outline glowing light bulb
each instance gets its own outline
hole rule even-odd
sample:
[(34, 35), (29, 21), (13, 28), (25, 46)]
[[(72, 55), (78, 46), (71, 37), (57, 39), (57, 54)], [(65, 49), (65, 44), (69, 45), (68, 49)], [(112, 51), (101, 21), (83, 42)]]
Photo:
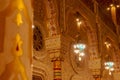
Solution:
[(79, 20), (79, 18), (76, 18), (77, 23)]
[(118, 8), (120, 7), (120, 5), (115, 6)]
[(109, 73), (110, 76), (112, 74), (110, 70)]
[(112, 7), (113, 7), (113, 4), (109, 5)]
[(80, 62), (82, 60), (80, 56), (79, 59)]
[(108, 70), (110, 68), (107, 66), (104, 68)]
[(109, 11), (110, 9), (108, 6), (107, 10)]
[(110, 71), (114, 71), (114, 68), (111, 68)]
[(77, 46), (75, 45), (72, 47), (77, 48)]
[(78, 24), (76, 25), (80, 26), (82, 22), (80, 21), (76, 23)]
[(82, 52), (78, 55), (80, 56), (84, 56), (85, 54), (86, 53)]
[(34, 27), (36, 26), (32, 25), (32, 29), (36, 28)]
[(79, 49), (75, 49), (74, 51), (77, 55), (79, 53)]

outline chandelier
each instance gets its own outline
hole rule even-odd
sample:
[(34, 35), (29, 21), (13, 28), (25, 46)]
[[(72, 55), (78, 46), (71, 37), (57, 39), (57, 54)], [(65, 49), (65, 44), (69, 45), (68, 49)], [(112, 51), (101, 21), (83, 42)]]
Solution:
[(104, 63), (105, 67), (105, 69), (109, 71), (109, 75), (111, 75), (111, 72), (114, 71), (114, 62), (110, 61)]
[(86, 47), (86, 45), (82, 43), (77, 43), (75, 44), (74, 45), (74, 53), (78, 54), (78, 58), (80, 62), (81, 61), (83, 56), (85, 55), (84, 51)]
[(112, 59), (109, 53), (107, 56), (107, 59), (105, 63), (104, 62), (105, 68), (105, 69), (109, 71), (109, 75), (113, 74), (112, 73), (113, 70), (114, 72), (114, 62), (110, 59)]
[(82, 23), (83, 19), (82, 15), (78, 12), (76, 12), (75, 15), (75, 19), (77, 24), (78, 30), (78, 34), (76, 36), (77, 40), (76, 38), (76, 43), (73, 45), (74, 53), (76, 53), (78, 56), (79, 61), (81, 61), (83, 56), (85, 55), (84, 51), (86, 47), (86, 46), (83, 42), (82, 44), (80, 37), (81, 39), (80, 35), (79, 31), (80, 33), (79, 29), (80, 31), (80, 26)]
[[(109, 71), (109, 75), (113, 74), (112, 73), (113, 70), (114, 72), (114, 63), (112, 59), (112, 56), (109, 56), (112, 54), (107, 54), (106, 57), (106, 62), (104, 63), (105, 67), (105, 69)], [(111, 49), (112, 49), (112, 45), (110, 40), (107, 38), (107, 39), (104, 44), (105, 44), (106, 47), (108, 51)], [(109, 53), (111, 53), (110, 51)]]

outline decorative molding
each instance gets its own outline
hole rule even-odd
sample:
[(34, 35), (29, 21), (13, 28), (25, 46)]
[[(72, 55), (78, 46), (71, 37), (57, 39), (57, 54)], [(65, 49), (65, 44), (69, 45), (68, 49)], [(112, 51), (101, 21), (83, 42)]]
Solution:
[(33, 59), (38, 60), (36, 61), (44, 62), (44, 61), (48, 56), (47, 52), (44, 48), (44, 50), (40, 51), (33, 50)]
[(33, 75), (39, 76), (43, 79), (41, 80), (48, 80), (47, 77), (48, 79), (48, 74), (46, 73), (47, 72), (42, 69), (37, 67), (33, 67)]

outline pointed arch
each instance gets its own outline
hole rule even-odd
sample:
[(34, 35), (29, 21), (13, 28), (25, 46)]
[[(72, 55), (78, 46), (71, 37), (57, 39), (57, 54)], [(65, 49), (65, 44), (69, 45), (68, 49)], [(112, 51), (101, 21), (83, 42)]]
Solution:
[[(96, 25), (97, 27), (96, 23), (92, 23), (90, 20), (90, 17), (92, 16), (87, 15), (87, 13), (83, 11), (81, 11), (81, 7), (73, 8), (68, 6), (66, 12), (66, 16), (67, 14), (66, 18), (66, 22), (70, 21), (70, 18), (73, 16), (68, 16), (72, 13), (73, 15), (75, 12), (79, 12), (81, 16), (83, 19), (83, 25), (85, 25), (80, 27), (83, 27), (85, 32), (86, 32), (88, 38), (89, 50), (90, 55), (96, 53), (94, 54), (98, 54), (98, 41), (97, 36)], [(71, 32), (72, 34), (72, 30), (76, 35), (75, 31), (76, 33), (76, 31), (77, 30), (73, 31), (75, 28), (75, 26), (73, 30), (72, 26), (70, 27), (67, 23), (65, 29), (66, 29), (66, 33), (70, 33)], [(71, 28), (71, 30), (68, 29)]]

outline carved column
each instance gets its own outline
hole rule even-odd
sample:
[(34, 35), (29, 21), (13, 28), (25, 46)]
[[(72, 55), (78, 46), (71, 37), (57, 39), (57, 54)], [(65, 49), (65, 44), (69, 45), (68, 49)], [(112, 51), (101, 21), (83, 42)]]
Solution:
[(101, 59), (96, 56), (92, 56), (92, 57), (89, 61), (89, 68), (91, 71), (94, 79), (96, 80), (100, 80), (101, 78)]
[(53, 63), (54, 78), (54, 80), (62, 80), (62, 71), (61, 73), (62, 69), (62, 62), (64, 58), (65, 57), (63, 57), (67, 50), (68, 50), (68, 45), (69, 47), (68, 41), (66, 37), (61, 35), (58, 35), (50, 37), (47, 38), (45, 44), (46, 42), (46, 48), (50, 56), (51, 60)]
[[(3, 2), (3, 6), (6, 2), (6, 4), (9, 4), (4, 7), (4, 8), (0, 13), (0, 17), (3, 16), (2, 18), (4, 23), (2, 23), (2, 27), (6, 28), (5, 29), (4, 40), (4, 46), (3, 53), (5, 56), (4, 60), (2, 61), (5, 61), (5, 67), (1, 74), (0, 75), (0, 80), (32, 80), (31, 62), (32, 58), (32, 25), (32, 13), (31, 0), (7, 0), (3, 1), (0, 0), (0, 2)], [(0, 7), (1, 9), (1, 4)]]
[(100, 39), (100, 32), (99, 27), (99, 23), (98, 19), (99, 21), (98, 13), (99, 15), (98, 10), (98, 4), (96, 0), (93, 0), (94, 4), (94, 11), (96, 19), (96, 32), (97, 36), (96, 34), (97, 38), (97, 44), (96, 47), (97, 47), (96, 51), (97, 49), (96, 53), (91, 54), (90, 57), (89, 64), (89, 68), (91, 71), (94, 79), (96, 80), (100, 80), (101, 78), (101, 58), (99, 57), (100, 53), (99, 55), (100, 51), (100, 44), (99, 46), (100, 42), (99, 43)]

